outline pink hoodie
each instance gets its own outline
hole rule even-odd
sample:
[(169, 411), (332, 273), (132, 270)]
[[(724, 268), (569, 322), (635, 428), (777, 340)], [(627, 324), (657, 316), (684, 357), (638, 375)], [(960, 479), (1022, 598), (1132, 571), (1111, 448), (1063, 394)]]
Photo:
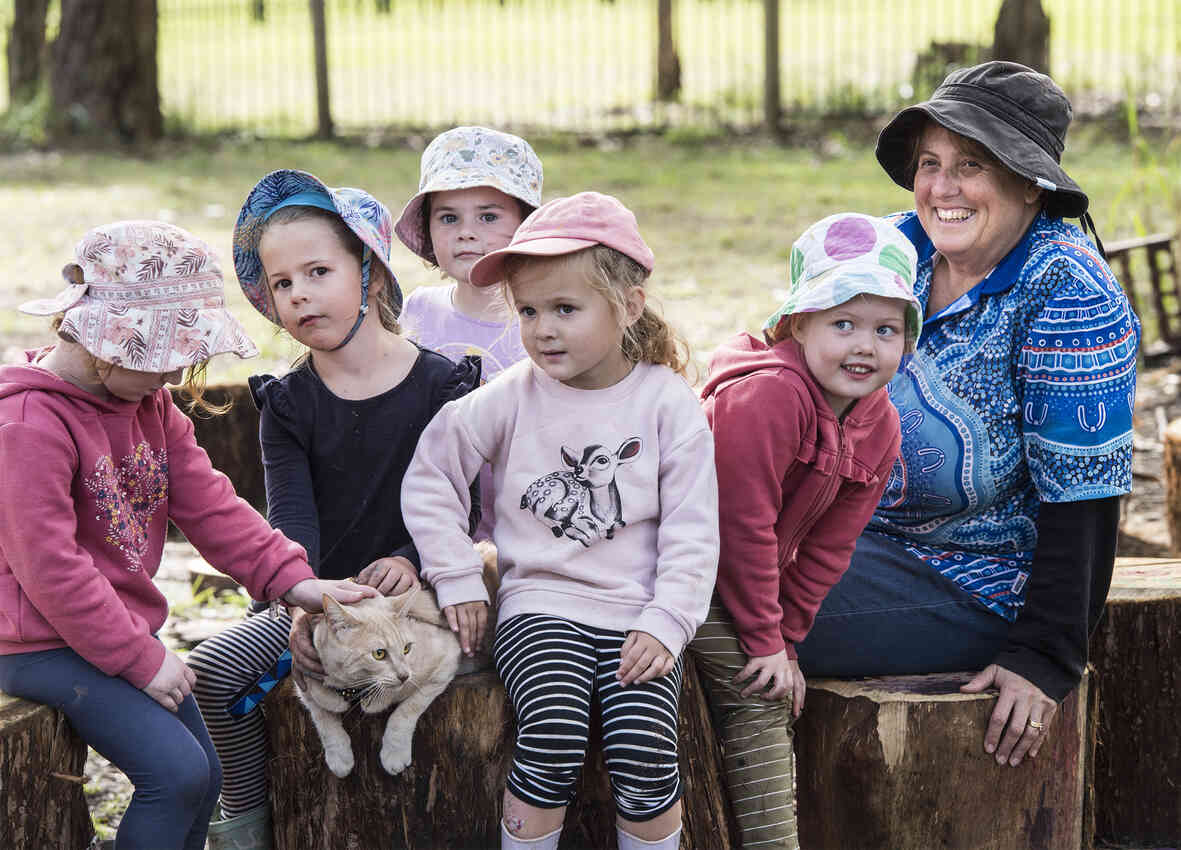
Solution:
[(0, 367), (0, 655), (70, 647), (106, 674), (123, 677), (139, 689), (149, 683), (163, 662), (165, 649), (154, 637), (168, 615), (168, 603), (154, 583), (170, 518), (211, 564), (232, 575), (257, 599), (276, 599), (301, 580), (313, 578), (303, 549), (273, 529), (246, 502), (236, 497), (228, 478), (213, 469), (205, 452), (195, 443), (192, 422), (176, 408), (165, 388), (139, 402), (101, 399), (34, 365)]
[(741, 643), (749, 656), (768, 656), (786, 648), (789, 659), (797, 656), (793, 644), (805, 638), (825, 595), (847, 569), (857, 539), (877, 505), (900, 446), (899, 418), (884, 387), (857, 401), (839, 422), (805, 363), (802, 350), (793, 339), (771, 347), (743, 333), (720, 347), (712, 357), (709, 380), (702, 392), (703, 405), (714, 434), (719, 493), (721, 547), (717, 592), (734, 621)]

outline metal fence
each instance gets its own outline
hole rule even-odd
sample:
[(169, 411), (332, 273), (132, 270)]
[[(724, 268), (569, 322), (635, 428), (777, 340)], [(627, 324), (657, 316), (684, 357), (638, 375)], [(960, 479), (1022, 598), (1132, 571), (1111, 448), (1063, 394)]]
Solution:
[[(673, 37), (680, 66), (680, 91), (670, 103), (656, 99), (658, 0), (326, 0), (328, 79), (332, 118), (339, 133), (358, 134), (381, 128), (434, 128), (464, 121), (531, 130), (597, 132), (666, 127), (756, 127), (764, 123), (764, 0), (671, 0)], [(779, 79), (783, 114), (876, 114), (928, 93), (950, 60), (971, 60), (990, 43), (999, 0), (779, 0)], [(195, 133), (239, 129), (265, 135), (300, 136), (316, 131), (317, 121), (312, 26), (308, 0), (159, 0), (159, 64), (162, 104), (167, 120)], [(1133, 100), (1147, 120), (1176, 120), (1181, 113), (1181, 1), (1172, 0), (1042, 0), (1051, 21), (1051, 73), (1067, 90), (1080, 113), (1093, 113)], [(0, 0), (0, 22), (7, 32), (14, 0)]]

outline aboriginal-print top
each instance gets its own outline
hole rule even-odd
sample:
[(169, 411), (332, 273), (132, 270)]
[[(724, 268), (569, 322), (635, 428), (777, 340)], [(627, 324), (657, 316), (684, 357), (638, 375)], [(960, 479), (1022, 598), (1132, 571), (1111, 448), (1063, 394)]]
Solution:
[[(995, 613), (1013, 621), (1021, 607), (1036, 544), (1039, 503), (1090, 500), (1129, 493), (1131, 483), (1132, 415), (1140, 325), (1110, 268), (1077, 227), (1041, 213), (1011, 252), (973, 289), (925, 321), (919, 346), (889, 385), (889, 395), (900, 413), (902, 452), (869, 528), (898, 537), (915, 556), (930, 564)], [(897, 217), (897, 226), (914, 242), (919, 256), (915, 295), (925, 305), (929, 296), (936, 253), (913, 211)]]

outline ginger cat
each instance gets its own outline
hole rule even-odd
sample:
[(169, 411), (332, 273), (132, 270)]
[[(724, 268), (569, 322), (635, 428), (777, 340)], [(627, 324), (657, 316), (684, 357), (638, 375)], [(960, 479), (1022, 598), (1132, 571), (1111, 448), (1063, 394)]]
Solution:
[[(451, 632), (433, 591), (425, 586), (396, 596), (369, 598), (344, 607), (328, 596), (323, 597), (324, 615), (314, 628), (313, 641), (327, 674), (323, 680), (308, 679), (307, 690), (298, 693), (319, 734), (329, 769), (339, 778), (350, 774), (355, 763), (350, 740), (340, 716), (356, 703), (365, 714), (377, 714), (397, 704), (386, 723), (379, 759), (385, 771), (396, 776), (411, 763), (412, 738), (418, 719), (455, 676), (462, 654), (457, 636)], [(495, 549), (489, 544), (476, 544), (484, 561), (484, 580), (495, 600)]]

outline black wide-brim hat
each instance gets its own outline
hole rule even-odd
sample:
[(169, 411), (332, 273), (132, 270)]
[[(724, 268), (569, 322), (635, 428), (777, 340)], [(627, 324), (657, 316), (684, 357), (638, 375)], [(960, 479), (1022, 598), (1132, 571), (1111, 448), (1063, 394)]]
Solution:
[(981, 144), (1009, 169), (1045, 189), (1045, 210), (1053, 217), (1082, 217), (1088, 209), (1088, 197), (1060, 165), (1067, 130), (1073, 115), (1069, 99), (1051, 78), (1021, 64), (1004, 61), (992, 61), (951, 72), (927, 101), (901, 110), (880, 133), (876, 148), (877, 159), (896, 184), (913, 191), (914, 182), (913, 153), (916, 135), (928, 118), (949, 130)]

